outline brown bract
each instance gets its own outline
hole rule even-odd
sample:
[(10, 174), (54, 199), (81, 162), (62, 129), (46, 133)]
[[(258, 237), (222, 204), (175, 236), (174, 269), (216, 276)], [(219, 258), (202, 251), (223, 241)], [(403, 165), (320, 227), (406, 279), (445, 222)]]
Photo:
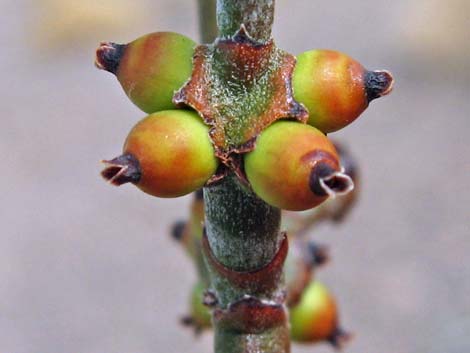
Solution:
[(295, 57), (277, 48), (272, 40), (264, 44), (251, 40), (243, 25), (238, 33), (230, 39), (221, 39), (210, 45), (202, 45), (196, 48), (193, 64), (192, 78), (174, 95), (173, 102), (181, 106), (189, 106), (197, 110), (211, 128), (210, 136), (215, 147), (217, 157), (233, 170), (239, 169), (232, 162), (237, 158), (233, 155), (249, 152), (254, 149), (254, 141), (264, 128), (280, 118), (293, 118), (305, 123), (308, 117), (307, 110), (294, 99), (291, 84), (291, 78), (295, 62)]
[(215, 258), (210, 247), (206, 234), (204, 233), (202, 241), (202, 249), (205, 255), (209, 267), (232, 285), (236, 287), (247, 291), (251, 294), (256, 294), (265, 293), (276, 290), (277, 287), (282, 274), (283, 265), (288, 252), (288, 242), (286, 234), (284, 236), (277, 254), (269, 264), (259, 270), (242, 272), (232, 270), (226, 267)]
[(287, 315), (286, 310), (282, 304), (264, 302), (254, 297), (248, 296), (232, 304), (226, 309), (214, 309), (214, 321), (217, 326), (226, 330), (250, 334), (255, 334), (281, 325), (285, 322)]

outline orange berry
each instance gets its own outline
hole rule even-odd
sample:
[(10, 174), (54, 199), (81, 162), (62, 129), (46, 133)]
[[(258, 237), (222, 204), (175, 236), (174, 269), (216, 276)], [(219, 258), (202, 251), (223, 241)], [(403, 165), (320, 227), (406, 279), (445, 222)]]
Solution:
[(262, 132), (256, 143), (256, 148), (245, 156), (245, 171), (248, 179), (255, 193), (268, 204), (282, 209), (296, 211), (304, 210), (315, 207), (331, 196), (348, 192), (354, 187), (352, 181), (348, 176), (341, 172), (337, 153), (334, 146), (322, 132), (311, 126), (291, 121), (278, 121)]
[(327, 287), (317, 281), (313, 281), (305, 290), (299, 303), (294, 307), (290, 309), (291, 336), (294, 341), (315, 343), (313, 342), (328, 341), (338, 347), (350, 339), (350, 335), (341, 330), (338, 326), (338, 311), (335, 299), (330, 292)]
[(214, 155), (214, 149), (208, 135), (208, 128), (199, 116), (194, 112), (182, 110), (169, 110), (152, 114), (142, 120), (132, 129), (125, 142), (123, 155), (110, 161), (105, 161), (107, 167), (101, 174), (114, 185), (120, 185), (126, 182), (132, 182), (143, 191), (149, 194), (160, 197), (178, 197), (194, 191), (202, 187), (215, 172), (219, 161)]
[(295, 99), (305, 105), (309, 112), (309, 118), (308, 123), (326, 133), (337, 131), (353, 122), (368, 106), (372, 100), (387, 94), (393, 89), (393, 79), (390, 73), (386, 71), (367, 71), (360, 63), (348, 56), (337, 51), (327, 50), (311, 50), (298, 56), (292, 80)]
[(163, 110), (176, 108), (172, 102), (173, 94), (190, 78), (192, 71), (192, 60), (195, 44), (192, 40), (180, 34), (171, 32), (158, 32), (145, 35), (125, 45), (108, 42), (103, 42), (97, 50), (96, 61), (96, 66), (115, 74), (122, 86), (126, 94), (134, 104), (147, 113), (152, 113)]

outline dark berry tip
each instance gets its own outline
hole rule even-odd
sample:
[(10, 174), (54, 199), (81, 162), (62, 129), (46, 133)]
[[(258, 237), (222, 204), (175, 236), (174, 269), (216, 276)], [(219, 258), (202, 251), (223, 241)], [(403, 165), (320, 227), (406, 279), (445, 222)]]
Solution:
[(353, 334), (350, 333), (345, 331), (341, 328), (336, 328), (334, 332), (332, 334), (328, 339), (328, 340), (333, 347), (338, 350), (342, 350), (353, 338)]
[(139, 182), (141, 175), (140, 165), (137, 159), (133, 155), (129, 154), (125, 154), (111, 160), (103, 160), (102, 163), (105, 164), (105, 169), (101, 173), (102, 177), (107, 181), (113, 185), (118, 186), (130, 182), (135, 184)]
[(392, 91), (394, 83), (394, 79), (391, 73), (385, 70), (379, 70), (375, 71), (367, 71), (365, 74), (364, 81), (367, 98), (368, 102), (388, 94)]
[(311, 240), (308, 244), (308, 253), (310, 260), (311, 264), (316, 267), (324, 265), (329, 262), (330, 258), (329, 249), (327, 246), (319, 244)]
[(102, 42), (96, 51), (95, 66), (100, 69), (108, 71), (114, 74), (117, 72), (120, 62), (125, 50), (126, 45), (118, 44), (110, 42)]
[(182, 220), (178, 220), (172, 225), (171, 230), (171, 234), (174, 239), (178, 241), (181, 241), (182, 237), (183, 239), (184, 230), (186, 226), (186, 221)]
[(192, 316), (190, 315), (185, 316), (181, 317), (180, 321), (183, 326), (193, 326), (194, 324), (194, 320)]
[(322, 162), (318, 162), (313, 168), (310, 175), (309, 185), (312, 192), (318, 196), (325, 196), (334, 197), (338, 195), (346, 194), (354, 188), (354, 184), (351, 178), (343, 172), (334, 170), (329, 164)]
[(186, 315), (188, 316), (184, 316), (180, 319), (180, 323), (184, 326), (190, 328), (192, 328), (196, 337), (200, 336), (203, 331), (204, 328), (200, 325), (194, 317), (190, 315)]

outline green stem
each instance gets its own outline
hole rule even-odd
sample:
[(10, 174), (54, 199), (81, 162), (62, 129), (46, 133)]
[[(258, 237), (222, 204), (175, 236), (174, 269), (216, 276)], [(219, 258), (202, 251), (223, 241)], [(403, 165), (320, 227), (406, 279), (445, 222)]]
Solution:
[[(204, 188), (205, 221), (207, 241), (205, 257), (210, 276), (211, 286), (217, 301), (214, 311), (215, 353), (286, 353), (290, 351), (289, 332), (285, 307), (282, 293), (283, 285), (280, 273), (283, 259), (279, 260), (280, 249), (283, 238), (280, 233), (281, 212), (260, 199), (240, 182), (232, 173), (214, 185)], [(262, 43), (267, 42), (271, 37), (271, 30), (274, 14), (274, 0), (217, 0), (217, 22), (221, 38), (227, 39), (232, 37), (243, 25), (251, 38)], [(238, 317), (236, 306), (248, 296), (251, 304), (244, 303), (240, 304), (250, 313), (257, 313), (249, 305), (269, 308), (261, 313), (272, 315), (277, 324), (248, 323)], [(200, 9), (206, 13), (200, 17), (209, 23), (207, 9), (203, 5), (208, 5), (210, 1), (200, 0)], [(210, 40), (205, 22), (201, 29), (205, 41)], [(249, 285), (254, 277), (259, 282)], [(223, 56), (216, 60), (225, 61)], [(271, 267), (280, 271), (270, 271)], [(223, 71), (217, 73), (224, 77)], [(242, 285), (236, 281), (243, 281)]]
[(267, 42), (271, 37), (271, 32), (274, 16), (275, 0), (217, 0), (217, 23), (220, 30), (221, 37), (225, 38), (233, 36), (240, 28), (242, 23), (252, 38), (260, 42)]
[(217, 36), (218, 30), (216, 20), (216, 0), (198, 0), (199, 25), (201, 38), (203, 43), (210, 43), (214, 41)]
[(279, 247), (280, 237), (280, 210), (268, 205), (251, 192), (242, 187), (233, 175), (225, 178), (220, 184), (204, 189), (206, 228), (208, 240), (215, 257), (225, 266), (236, 271), (252, 271), (265, 266), (273, 259)]
[[(253, 271), (264, 267), (270, 263), (278, 252), (281, 238), (279, 230), (281, 218), (280, 210), (270, 206), (242, 187), (236, 177), (232, 175), (225, 178), (220, 184), (205, 188), (204, 193), (207, 237), (214, 257), (226, 268), (235, 271)], [(215, 336), (215, 353), (286, 353), (290, 351), (289, 344), (289, 332), (286, 319), (277, 326), (260, 332), (227, 329), (214, 322)], [(248, 295), (254, 296), (266, 302), (274, 301), (279, 298), (283, 284), (280, 279), (275, 288), (262, 292), (255, 288), (248, 290), (235, 285), (208, 266), (211, 280), (211, 289), (215, 292), (219, 308), (226, 309), (233, 303)]]

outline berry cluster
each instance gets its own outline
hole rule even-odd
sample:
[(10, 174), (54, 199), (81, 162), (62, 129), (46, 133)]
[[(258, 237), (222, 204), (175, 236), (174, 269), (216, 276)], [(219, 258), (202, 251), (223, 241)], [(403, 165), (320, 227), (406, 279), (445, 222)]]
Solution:
[[(312, 50), (299, 55), (291, 79), (294, 98), (308, 110), (308, 124), (285, 120), (272, 123), (256, 137), (256, 148), (244, 154), (242, 170), (253, 191), (268, 204), (282, 209), (296, 211), (310, 209), (325, 201), (328, 197), (349, 192), (353, 187), (352, 180), (343, 170), (339, 162), (338, 153), (325, 134), (340, 129), (354, 121), (366, 108), (371, 100), (386, 94), (392, 89), (393, 79), (387, 71), (367, 71), (357, 62), (344, 54), (329, 50)], [(106, 167), (102, 175), (114, 185), (132, 182), (145, 192), (158, 197), (176, 197), (188, 194), (206, 185), (215, 175), (221, 162), (216, 156), (207, 125), (196, 112), (178, 107), (173, 103), (173, 96), (191, 77), (195, 43), (185, 36), (170, 32), (158, 32), (143, 36), (126, 45), (107, 42), (101, 44), (97, 51), (96, 66), (115, 74), (127, 95), (134, 104), (150, 115), (139, 122), (132, 130), (126, 140), (122, 156), (105, 161)]]
[[(337, 347), (349, 337), (339, 327), (336, 303), (328, 289), (312, 278), (315, 267), (324, 262), (326, 253), (297, 235), (303, 231), (301, 226), (287, 235), (272, 262), (265, 267), (251, 272), (236, 271), (226, 267), (214, 257), (203, 228), (204, 210), (201, 188), (209, 187), (231, 173), (237, 176), (241, 184), (254, 192), (259, 197), (252, 196), (261, 204), (288, 211), (320, 210), (315, 217), (304, 219), (304, 224), (312, 224), (314, 219), (328, 218), (334, 221), (340, 220), (354, 200), (354, 194), (333, 205), (333, 197), (353, 191), (357, 175), (344, 157), (344, 153), (333, 144), (326, 135), (350, 124), (366, 109), (371, 101), (391, 92), (394, 78), (386, 71), (369, 71), (347, 55), (332, 50), (312, 50), (295, 57), (276, 48), (272, 40), (262, 43), (253, 41), (242, 27), (231, 39), (218, 39), (213, 45), (199, 46), (185, 36), (169, 32), (159, 32), (146, 35), (126, 45), (105, 42), (97, 49), (96, 66), (115, 74), (126, 94), (134, 104), (149, 115), (135, 125), (125, 141), (122, 155), (106, 161), (102, 176), (115, 186), (131, 182), (148, 194), (159, 197), (179, 197), (196, 191), (189, 222), (178, 222), (172, 234), (183, 243), (199, 271), (199, 279), (191, 295), (191, 314), (183, 321), (199, 330), (213, 325), (223, 327), (228, 331), (253, 332), (271, 329), (273, 325), (286, 323), (285, 298), (290, 311), (290, 329), (292, 339), (301, 342), (329, 341)], [(221, 276), (225, 274), (228, 282), (253, 293), (224, 307), (217, 307), (217, 296), (203, 291), (211, 284), (211, 276)], [(285, 259), (287, 296), (278, 303), (264, 302), (258, 298), (260, 294), (275, 293), (280, 281)], [(300, 254), (292, 251), (287, 255), (288, 238), (301, 249)], [(263, 320), (263, 315), (270, 316), (274, 320)], [(211, 324), (210, 308), (215, 313)], [(240, 313), (250, 313), (248, 320)]]
[[(290, 249), (284, 265), (284, 279), (287, 297), (286, 302), (289, 312), (291, 339), (296, 342), (307, 344), (322, 342), (328, 342), (336, 348), (340, 348), (352, 338), (350, 334), (342, 329), (340, 322), (338, 305), (335, 298), (329, 289), (315, 278), (317, 270), (329, 261), (330, 257), (328, 248), (313, 241), (308, 240), (304, 235), (314, 226), (323, 221), (335, 222), (342, 221), (354, 204), (359, 188), (355, 188), (353, 192), (327, 201), (320, 206), (306, 213), (284, 212), (283, 217), (283, 226), (287, 229), (289, 236)], [(202, 190), (198, 190), (192, 199), (190, 210), (190, 217), (187, 221), (181, 220), (174, 223), (171, 232), (172, 236), (184, 249), (193, 262), (198, 274), (198, 281), (194, 284), (189, 297), (189, 313), (181, 319), (184, 326), (190, 326), (198, 336), (203, 331), (212, 329), (211, 314), (212, 298), (207, 296), (209, 284), (208, 274), (204, 261), (201, 247), (203, 235), (204, 211)], [(345, 167), (345, 173), (351, 176), (356, 186), (360, 184), (356, 162), (342, 146), (341, 148), (336, 144), (336, 148), (339, 152), (341, 162)]]

